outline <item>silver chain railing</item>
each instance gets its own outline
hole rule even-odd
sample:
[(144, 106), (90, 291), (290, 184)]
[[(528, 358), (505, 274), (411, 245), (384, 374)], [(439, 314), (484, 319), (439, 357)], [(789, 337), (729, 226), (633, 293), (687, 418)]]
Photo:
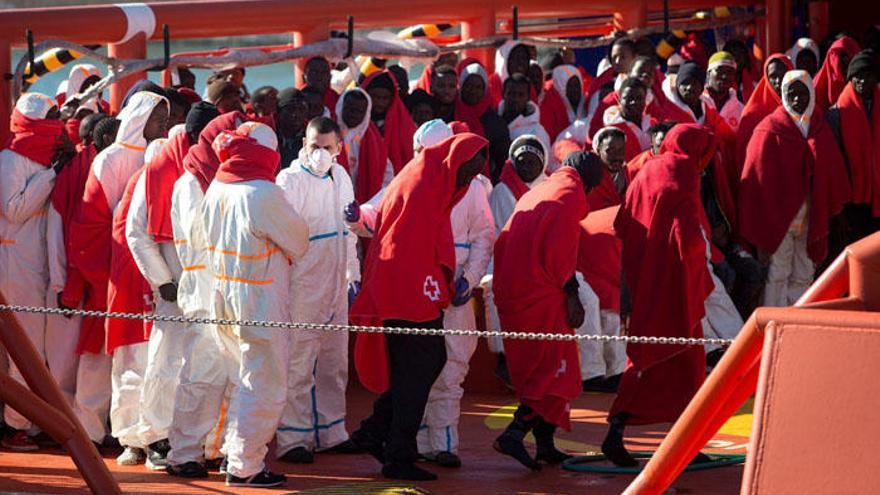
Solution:
[(339, 331), (361, 333), (379, 333), (436, 336), (468, 336), (489, 338), (493, 337), (526, 340), (621, 342), (637, 344), (684, 345), (688, 346), (703, 345), (712, 345), (729, 346), (734, 340), (714, 338), (654, 337), (623, 335), (595, 335), (565, 334), (545, 332), (494, 331), (451, 329), (408, 328), (306, 323), (298, 323), (256, 320), (234, 320), (167, 315), (127, 313), (12, 305), (0, 305), (0, 311), (8, 311), (18, 313), (33, 313), (71, 317), (75, 316), (101, 318), (130, 319), (172, 323), (229, 326), (245, 326), (291, 330)]

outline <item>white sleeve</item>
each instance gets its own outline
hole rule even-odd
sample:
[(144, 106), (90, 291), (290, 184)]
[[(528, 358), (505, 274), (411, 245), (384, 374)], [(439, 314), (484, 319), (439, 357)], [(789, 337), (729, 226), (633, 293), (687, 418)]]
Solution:
[(309, 228), (306, 222), (291, 206), (286, 199), (283, 190), (273, 183), (270, 188), (266, 188), (265, 194), (261, 194), (258, 204), (254, 211), (254, 218), (249, 219), (254, 223), (254, 235), (273, 241), (290, 259), (297, 259), (301, 257), (307, 252), (309, 245)]
[(66, 271), (67, 263), (62, 219), (60, 215), (50, 202), (47, 220), (47, 249), (50, 289), (55, 292), (59, 292), (63, 291), (66, 281)]
[(495, 231), (488, 201), (482, 186), (472, 183), (473, 199), (468, 210), (468, 241), (471, 246), (467, 261), (463, 267), (463, 275), (468, 281), (470, 287), (476, 287), (486, 273), (494, 249)]
[[(360, 263), (357, 253), (357, 237), (345, 221), (343, 211), (340, 209), (334, 213), (339, 216), (347, 227), (349, 231), (345, 232), (346, 266), (346, 274), (348, 283), (357, 282), (361, 281)], [(350, 177), (345, 169), (340, 166), (333, 166), (333, 180), (338, 181), (339, 193), (339, 203), (342, 208), (354, 201), (354, 194), (353, 185)]]
[(498, 184), (494, 189), (492, 194), (489, 199), (491, 211), (494, 221), (496, 230), (496, 234), (500, 234), (515, 208), (515, 199), (507, 187), (502, 184)]
[(147, 208), (145, 194), (145, 176), (143, 173), (136, 183), (127, 217), (125, 230), (126, 240), (136, 265), (151, 287), (155, 289), (167, 283), (174, 282), (174, 277), (163, 256), (159, 246), (147, 231)]
[(13, 224), (22, 224), (37, 214), (45, 207), (53, 188), (56, 176), (54, 169), (48, 168), (29, 174), (29, 169), (33, 169), (30, 160), (15, 153), (7, 150), (0, 155), (0, 213)]
[(387, 162), (384, 176), (382, 185), (383, 189), (389, 185), (393, 179), (395, 174), (394, 173), (393, 165), (390, 159), (388, 159)]

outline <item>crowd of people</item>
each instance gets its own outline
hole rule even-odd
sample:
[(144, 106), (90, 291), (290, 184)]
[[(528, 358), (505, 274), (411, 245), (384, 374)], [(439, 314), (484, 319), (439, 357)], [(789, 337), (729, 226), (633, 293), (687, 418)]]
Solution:
[[(171, 88), (140, 80), (113, 116), (104, 100), (75, 98), (102, 77), (94, 65), (76, 64), (55, 99), (33, 91), (21, 94), (11, 115), (11, 140), (0, 154), (0, 290), (9, 304), (226, 320), (443, 329), (476, 329), (473, 294), (482, 293), (490, 329), (567, 334), (734, 338), (756, 306), (790, 306), (807, 289), (818, 270), (847, 245), (880, 229), (880, 94), (876, 31), (863, 44), (841, 34), (823, 55), (813, 40), (800, 39), (787, 54), (770, 54), (762, 65), (745, 42), (733, 39), (714, 51), (696, 37), (667, 60), (660, 60), (650, 40), (617, 37), (593, 77), (565, 50), (543, 53), (514, 40), (498, 48), (493, 70), (474, 59), (444, 54), (413, 81), (400, 66), (376, 67), (360, 74), (316, 56), (304, 63), (303, 88), (245, 87), (245, 68), (213, 73), (200, 96), (192, 72), (179, 67)], [(292, 463), (313, 463), (316, 455), (365, 453), (378, 459), (388, 479), (436, 480), (417, 460), (458, 468), (460, 402), (476, 336), (358, 333), (353, 356), (361, 384), (378, 395), (371, 413), (350, 435), (347, 428), (349, 332), (20, 313), (16, 315), (93, 442), (124, 449), (115, 461), (196, 479), (219, 469), (229, 486), (278, 486), (286, 478), (265, 468), (266, 455)], [(557, 428), (570, 429), (571, 401), (584, 391), (616, 392), (602, 451), (617, 466), (637, 464), (624, 445), (625, 426), (675, 421), (725, 351), (720, 347), (632, 344), (617, 342), (489, 339), (499, 362), (495, 373), (513, 388), (520, 405), (493, 448), (534, 471), (570, 457), (553, 444)], [(35, 451), (46, 438), (26, 418), (7, 406), (2, 448)], [(523, 443), (530, 431), (537, 442), (534, 456)], [(10, 362), (10, 375), (22, 382), (21, 372)]]

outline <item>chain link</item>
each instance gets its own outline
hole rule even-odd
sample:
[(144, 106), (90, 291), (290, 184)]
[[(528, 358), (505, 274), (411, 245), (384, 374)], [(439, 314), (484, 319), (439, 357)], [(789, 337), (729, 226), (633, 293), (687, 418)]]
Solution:
[(0, 305), (0, 311), (9, 311), (19, 313), (34, 313), (51, 315), (143, 320), (157, 322), (184, 323), (225, 326), (245, 326), (294, 330), (313, 330), (441, 336), (468, 336), (489, 338), (494, 337), (525, 340), (576, 341), (621, 342), (640, 344), (683, 345), (691, 346), (698, 345), (712, 345), (729, 346), (734, 340), (713, 338), (651, 337), (620, 335), (587, 335), (538, 332), (487, 331), (473, 330), (376, 327), (369, 326), (301, 323), (269, 321), (235, 320), (163, 315), (154, 315), (40, 307), (13, 305)]

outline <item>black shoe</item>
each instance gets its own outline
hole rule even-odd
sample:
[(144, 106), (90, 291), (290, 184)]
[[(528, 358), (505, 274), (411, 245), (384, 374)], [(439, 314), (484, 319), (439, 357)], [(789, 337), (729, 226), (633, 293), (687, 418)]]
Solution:
[(582, 381), (582, 390), (585, 392), (599, 392), (603, 393), (607, 391), (606, 380), (604, 376), (597, 376), (592, 378)]
[(530, 456), (524, 445), (522, 438), (517, 438), (517, 435), (509, 431), (505, 431), (502, 435), (497, 438), (493, 445), (494, 450), (502, 454), (512, 457), (526, 467), (534, 471), (539, 471), (541, 468), (540, 464)]
[(36, 435), (32, 436), (31, 439), (41, 448), (48, 448), (50, 449), (61, 448), (61, 444), (59, 443), (48, 434), (42, 431)]
[(638, 465), (638, 461), (626, 450), (623, 440), (623, 433), (625, 424), (625, 420), (616, 416), (611, 419), (611, 424), (608, 432), (602, 444), (601, 449), (606, 458), (618, 467), (634, 467)]
[(559, 450), (555, 447), (554, 436), (556, 430), (556, 426), (542, 419), (540, 419), (532, 430), (536, 440), (537, 450), (535, 460), (540, 462), (544, 462), (551, 465), (559, 464), (573, 456)]
[(281, 474), (276, 474), (264, 469), (264, 470), (252, 476), (245, 478), (237, 477), (231, 474), (226, 473), (226, 486), (235, 487), (264, 487), (264, 488), (280, 486), (286, 483), (286, 476)]
[(366, 450), (358, 445), (353, 440), (349, 439), (337, 445), (326, 450), (321, 451), (322, 453), (345, 454), (357, 454), (366, 453)]
[(195, 461), (191, 461), (180, 465), (168, 464), (165, 471), (170, 475), (183, 478), (206, 478), (209, 476), (208, 471), (204, 464)]
[(461, 459), (454, 453), (446, 451), (439, 452), (434, 458), (433, 462), (442, 467), (453, 468), (458, 468), (462, 466)]
[(382, 474), (387, 478), (392, 479), (412, 481), (432, 481), (437, 479), (437, 475), (426, 470), (422, 469), (411, 463), (398, 463), (392, 462), (384, 465), (382, 469)]
[(609, 393), (617, 393), (623, 373), (620, 373), (606, 378), (605, 381), (606, 386)]
[(205, 461), (205, 467), (210, 471), (218, 471), (222, 468), (221, 474), (225, 474), (225, 457), (221, 457)]
[(712, 368), (716, 366), (723, 356), (725, 352), (725, 348), (720, 348), (710, 352), (706, 355), (706, 359), (707, 367)]
[(309, 450), (303, 447), (296, 447), (283, 454), (280, 458), (282, 461), (295, 464), (310, 464), (314, 463), (314, 454)]

